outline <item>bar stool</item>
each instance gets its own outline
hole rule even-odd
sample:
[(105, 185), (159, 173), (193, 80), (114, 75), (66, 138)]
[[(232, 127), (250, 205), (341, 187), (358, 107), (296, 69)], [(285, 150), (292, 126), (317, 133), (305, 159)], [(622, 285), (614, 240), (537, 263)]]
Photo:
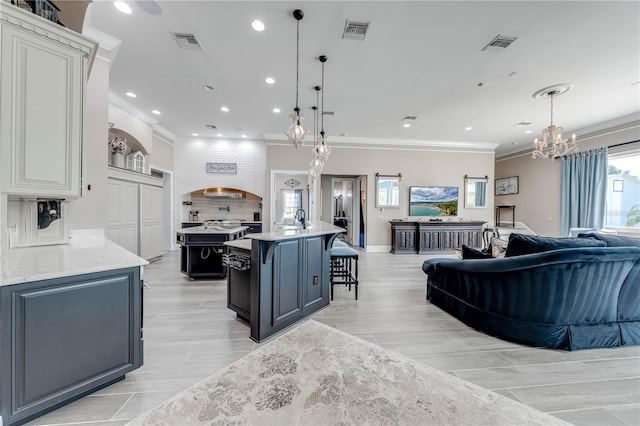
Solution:
[(348, 286), (350, 292), (352, 284), (355, 289), (355, 300), (358, 300), (358, 259), (359, 255), (357, 251), (342, 241), (335, 239), (330, 252), (330, 272), (331, 294), (331, 300), (333, 300), (334, 294), (334, 285), (339, 284), (343, 284)]

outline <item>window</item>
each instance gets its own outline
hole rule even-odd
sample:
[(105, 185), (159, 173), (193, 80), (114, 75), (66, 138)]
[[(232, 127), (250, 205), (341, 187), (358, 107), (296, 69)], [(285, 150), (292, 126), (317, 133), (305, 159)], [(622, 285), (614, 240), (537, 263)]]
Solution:
[(295, 214), (298, 209), (302, 208), (302, 190), (283, 190), (284, 194), (284, 218), (294, 218)]
[(622, 153), (609, 154), (607, 184), (607, 196), (605, 214), (605, 226), (609, 228), (632, 228), (640, 230), (640, 151), (635, 150)]

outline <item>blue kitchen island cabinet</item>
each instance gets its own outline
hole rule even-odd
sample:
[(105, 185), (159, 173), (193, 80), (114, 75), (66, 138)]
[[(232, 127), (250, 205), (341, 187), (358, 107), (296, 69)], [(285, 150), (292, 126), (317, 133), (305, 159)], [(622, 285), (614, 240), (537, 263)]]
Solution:
[[(324, 222), (309, 224), (307, 229), (288, 229), (275, 232), (246, 234), (245, 239), (251, 239), (251, 256), (249, 298), (250, 337), (256, 342), (260, 342), (278, 332), (329, 305), (330, 284), (329, 277), (330, 251), (334, 239), (343, 229)], [(226, 245), (243, 244), (238, 241), (229, 241)]]

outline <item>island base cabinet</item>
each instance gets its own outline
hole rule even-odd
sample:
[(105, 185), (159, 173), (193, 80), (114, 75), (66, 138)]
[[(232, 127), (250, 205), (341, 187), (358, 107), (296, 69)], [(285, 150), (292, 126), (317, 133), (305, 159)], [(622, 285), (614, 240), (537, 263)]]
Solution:
[(142, 366), (142, 289), (139, 267), (0, 287), (0, 374), (2, 378), (0, 388), (0, 412), (4, 425), (24, 423), (80, 396), (123, 378), (126, 373)]
[(330, 285), (329, 280), (330, 244), (336, 234), (286, 240), (272, 241), (254, 240), (251, 253), (251, 305), (250, 318), (252, 339), (259, 342), (328, 305)]

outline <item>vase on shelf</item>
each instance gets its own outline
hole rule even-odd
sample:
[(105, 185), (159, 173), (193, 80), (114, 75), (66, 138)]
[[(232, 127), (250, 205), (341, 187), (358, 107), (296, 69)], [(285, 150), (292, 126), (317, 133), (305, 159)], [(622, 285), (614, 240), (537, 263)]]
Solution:
[(124, 156), (122, 152), (116, 152), (111, 154), (111, 165), (116, 167), (123, 168), (125, 167), (125, 160)]

